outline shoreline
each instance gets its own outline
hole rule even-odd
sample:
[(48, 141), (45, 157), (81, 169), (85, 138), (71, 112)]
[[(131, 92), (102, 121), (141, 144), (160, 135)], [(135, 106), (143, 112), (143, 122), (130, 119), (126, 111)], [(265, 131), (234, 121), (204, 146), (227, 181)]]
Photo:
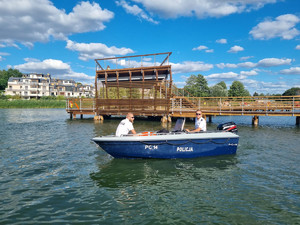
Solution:
[(38, 100), (34, 99), (30, 100), (14, 99), (15, 100), (0, 99), (0, 108), (43, 108), (65, 108), (66, 106), (66, 101), (64, 100)]

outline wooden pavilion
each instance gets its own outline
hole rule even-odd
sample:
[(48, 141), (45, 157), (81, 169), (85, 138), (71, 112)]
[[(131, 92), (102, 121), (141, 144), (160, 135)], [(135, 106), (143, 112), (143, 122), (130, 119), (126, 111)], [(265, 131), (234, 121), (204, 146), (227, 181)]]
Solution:
[(95, 98), (95, 114), (99, 116), (119, 115), (123, 115), (129, 112), (133, 112), (136, 116), (167, 116), (169, 113), (172, 83), (172, 75), (171, 66), (169, 63), (170, 51), (165, 53), (161, 53), (130, 56), (109, 58), (95, 59), (96, 65), (95, 87), (96, 91)]

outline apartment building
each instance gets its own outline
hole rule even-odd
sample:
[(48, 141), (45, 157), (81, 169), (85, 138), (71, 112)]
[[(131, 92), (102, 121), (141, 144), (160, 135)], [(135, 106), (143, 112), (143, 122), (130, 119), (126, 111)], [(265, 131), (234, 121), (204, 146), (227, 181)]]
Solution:
[(24, 74), (22, 78), (13, 77), (9, 78), (8, 82), (8, 86), (5, 90), (5, 95), (12, 95), (10, 96), (18, 95), (24, 99), (39, 98), (45, 96), (53, 96), (76, 97), (94, 97), (95, 93), (94, 86), (90, 85), (82, 85), (81, 83), (77, 83), (73, 80), (69, 80), (61, 79), (54, 78), (52, 79), (50, 74), (39, 74), (33, 73), (35, 74)]
[(24, 74), (22, 78), (10, 77), (8, 81), (8, 86), (5, 90), (5, 95), (18, 95), (25, 99), (35, 98), (39, 98), (43, 96), (49, 96), (50, 94), (50, 89), (49, 85), (50, 81), (51, 78), (49, 74), (45, 75), (46, 74)]
[(51, 79), (50, 88), (50, 95), (53, 96), (59, 96), (59, 95), (67, 97), (94, 97), (95, 95), (95, 90), (93, 85), (84, 85), (80, 83), (77, 83), (73, 80), (52, 79)]

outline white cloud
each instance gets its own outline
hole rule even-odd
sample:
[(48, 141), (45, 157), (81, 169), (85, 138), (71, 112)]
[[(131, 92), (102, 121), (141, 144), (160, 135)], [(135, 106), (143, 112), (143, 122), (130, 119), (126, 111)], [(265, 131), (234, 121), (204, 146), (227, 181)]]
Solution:
[(244, 51), (244, 48), (240, 46), (234, 45), (236, 46), (231, 47), (229, 51), (227, 52), (232, 53), (236, 53), (242, 51)]
[(285, 69), (280, 71), (281, 74), (292, 75), (300, 75), (300, 67), (292, 67), (289, 69)]
[(300, 34), (299, 30), (295, 29), (296, 24), (300, 22), (300, 18), (292, 14), (286, 14), (284, 15), (279, 16), (273, 21), (272, 22), (269, 18), (265, 21), (260, 23), (256, 26), (249, 32), (253, 37), (254, 39), (267, 40), (278, 37), (288, 40), (292, 39), (298, 35)]
[(276, 2), (276, 0), (261, 0), (257, 1), (249, 0), (234, 0), (236, 1), (228, 0), (191, 0), (187, 1), (177, 0), (163, 0), (165, 1), (157, 0), (132, 0), (135, 2), (143, 5), (144, 8), (151, 14), (156, 14), (164, 18), (176, 18), (184, 16), (187, 17), (196, 16), (197, 18), (214, 17), (219, 17), (226, 16), (231, 14), (244, 12), (263, 7), (265, 4), (272, 3)]
[(23, 72), (35, 72), (47, 74), (47, 73), (56, 74), (62, 74), (67, 73), (70, 69), (70, 65), (61, 61), (62, 60), (48, 59), (43, 60), (45, 61), (33, 60), (28, 60), (27, 58), (27, 62), (23, 64), (14, 66), (14, 68), (19, 70)]
[(46, 74), (48, 73), (52, 75), (54, 77), (58, 77), (64, 79), (73, 79), (77, 81), (85, 82), (89, 82), (89, 83), (93, 82), (94, 78), (93, 76), (89, 76), (83, 73), (79, 73), (72, 71), (72, 70), (69, 64), (62, 62), (64, 61), (53, 59), (46, 59), (42, 61), (40, 61), (36, 59), (32, 59), (26, 58), (27, 62), (23, 64), (17, 65), (14, 66), (14, 69), (17, 69), (24, 73), (31, 73), (33, 72)]
[(131, 6), (124, 0), (120, 0), (122, 1), (116, 1), (116, 4), (123, 7), (127, 13), (137, 16), (149, 22), (156, 24), (158, 24), (158, 21), (156, 21), (146, 14), (145, 11), (138, 6), (136, 5)]
[(249, 76), (253, 76), (257, 75), (257, 72), (254, 70), (250, 70), (252, 71), (242, 71), (239, 73), (232, 72), (220, 73), (216, 73), (205, 76), (208, 80), (221, 80), (219, 81), (226, 80), (244, 80)]
[(274, 89), (280, 89), (285, 90), (290, 87), (283, 82), (273, 83), (275, 82), (266, 82), (262, 81), (261, 84), (262, 85), (264, 89), (268, 89), (274, 91)]
[(247, 76), (254, 76), (258, 74), (256, 70), (253, 70), (249, 71), (242, 71), (241, 70), (240, 75)]
[(191, 50), (196, 51), (200, 51), (205, 50), (206, 53), (212, 53), (215, 51), (212, 49), (208, 49), (208, 47), (203, 45), (199, 45), (201, 46), (196, 47)]
[(300, 45), (297, 45), (295, 49), (298, 50), (300, 50)]
[(223, 44), (227, 44), (227, 39), (220, 39), (216, 40), (216, 43)]
[(220, 63), (216, 65), (217, 67), (221, 69), (228, 68), (235, 68), (239, 67), (235, 64), (225, 63)]
[(255, 57), (253, 56), (243, 56), (245, 57), (241, 57), (240, 60), (241, 61), (245, 61), (249, 59)]
[(203, 45), (201, 45), (192, 49), (194, 51), (199, 50), (199, 51), (203, 50), (208, 49), (208, 47)]
[(2, 52), (0, 52), (0, 55), (5, 56), (6, 56), (10, 55), (10, 53)]
[(73, 51), (78, 51), (79, 53), (79, 59), (86, 61), (90, 59), (95, 59), (107, 57), (112, 57), (118, 55), (126, 55), (134, 52), (132, 49), (123, 47), (122, 48), (118, 48), (114, 46), (109, 47), (104, 44), (100, 43), (77, 43), (70, 40), (68, 40), (67, 43), (66, 48)]
[(254, 80), (248, 79), (246, 79), (242, 81), (245, 86), (245, 88), (249, 90), (250, 92), (255, 93), (253, 92), (268, 94), (266, 93), (275, 94), (281, 94), (291, 86), (289, 85), (288, 85), (284, 82), (267, 82)]
[(257, 63), (257, 65), (255, 66), (260, 67), (271, 67), (275, 66), (290, 65), (290, 64), (292, 60), (290, 59), (286, 59), (270, 58), (266, 58), (261, 60)]
[(2, 61), (6, 59), (4, 58), (3, 58), (0, 54), (0, 61)]
[(202, 62), (198, 61), (186, 61), (182, 63), (170, 63), (172, 66), (172, 72), (175, 73), (185, 73), (201, 71), (207, 71), (213, 68), (213, 65), (211, 64), (206, 64)]
[(228, 79), (230, 80), (239, 79), (239, 74), (232, 72), (229, 72), (225, 73), (216, 73), (205, 76), (205, 78), (210, 79), (208, 80), (215, 79)]
[(257, 66), (257, 63), (249, 62), (243, 62), (245, 63), (240, 63), (236, 65), (239, 67), (241, 67), (252, 68)]
[(273, 67), (286, 65), (290, 65), (292, 61), (292, 59), (288, 59), (270, 58), (265, 58), (256, 63), (250, 62), (246, 62), (235, 64), (228, 64), (230, 63), (225, 64), (223, 63), (217, 64), (218, 67), (222, 69), (226, 67), (229, 68), (244, 67), (248, 68), (261, 67)]
[(0, 36), (0, 42), (10, 45), (16, 42), (21, 43), (32, 48), (34, 42), (47, 42), (52, 37), (56, 39), (67, 39), (67, 36), (71, 34), (103, 30), (105, 27), (104, 23), (109, 21), (114, 17), (114, 13), (108, 10), (100, 8), (100, 4), (87, 2), (80, 2), (74, 7), (72, 12), (66, 14), (66, 12), (55, 7), (51, 1), (47, 0), (0, 0), (0, 25), (1, 29)]

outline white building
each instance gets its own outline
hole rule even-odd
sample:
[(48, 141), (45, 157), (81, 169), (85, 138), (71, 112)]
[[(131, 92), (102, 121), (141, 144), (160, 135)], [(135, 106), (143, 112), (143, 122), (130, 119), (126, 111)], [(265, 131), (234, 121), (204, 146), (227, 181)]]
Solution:
[(35, 98), (39, 98), (43, 96), (49, 96), (50, 94), (49, 89), (50, 76), (48, 73), (47, 75), (41, 74), (24, 74), (22, 78), (10, 77), (8, 81), (8, 86), (5, 90), (5, 95), (18, 95), (25, 99)]
[(45, 96), (54, 96), (75, 97), (95, 97), (95, 91), (94, 86), (90, 85), (83, 85), (74, 81), (75, 80), (51, 79), (51, 75), (37, 74), (24, 74), (22, 78), (11, 77), (8, 81), (8, 86), (5, 90), (5, 95), (12, 95), (10, 96), (18, 95), (25, 99), (35, 98), (39, 98)]

